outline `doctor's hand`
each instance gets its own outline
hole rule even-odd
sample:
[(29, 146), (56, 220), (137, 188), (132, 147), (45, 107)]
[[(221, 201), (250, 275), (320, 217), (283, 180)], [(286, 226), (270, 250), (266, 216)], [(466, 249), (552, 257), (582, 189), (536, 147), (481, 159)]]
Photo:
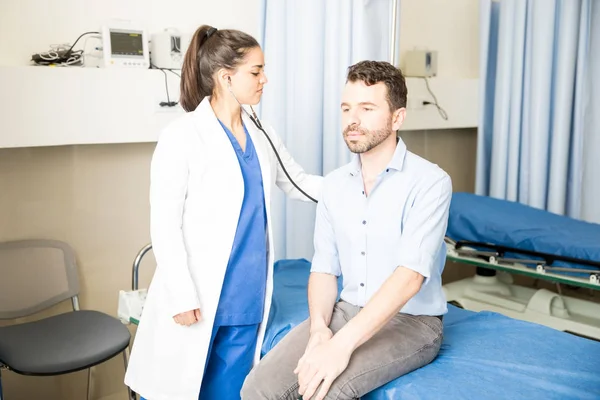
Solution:
[(192, 310), (182, 313), (175, 315), (173, 318), (176, 323), (183, 326), (189, 326), (201, 320), (201, 313), (199, 309), (194, 309), (196, 310)]
[[(296, 369), (299, 380), (299, 394), (303, 396), (303, 399), (310, 399), (316, 395), (315, 400), (320, 400), (324, 399), (333, 382), (348, 366), (352, 353), (352, 349), (342, 345), (334, 340), (329, 340), (316, 346), (308, 353), (303, 356), (303, 361), (302, 366)], [(322, 388), (317, 392), (320, 384)]]

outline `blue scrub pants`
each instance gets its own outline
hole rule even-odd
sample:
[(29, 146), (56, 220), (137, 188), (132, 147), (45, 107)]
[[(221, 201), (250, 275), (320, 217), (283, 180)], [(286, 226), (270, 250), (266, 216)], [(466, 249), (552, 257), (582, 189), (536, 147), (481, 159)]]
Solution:
[[(230, 326), (214, 326), (204, 375), (199, 397), (199, 400), (239, 400), (242, 386), (252, 367), (258, 334), (259, 324), (254, 325)], [(146, 400), (142, 396), (141, 400)]]

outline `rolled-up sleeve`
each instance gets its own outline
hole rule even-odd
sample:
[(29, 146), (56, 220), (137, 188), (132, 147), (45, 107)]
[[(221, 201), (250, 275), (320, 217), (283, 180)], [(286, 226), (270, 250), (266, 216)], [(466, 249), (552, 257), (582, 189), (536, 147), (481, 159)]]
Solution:
[(330, 213), (328, 209), (324, 191), (321, 196), (317, 205), (316, 214), (314, 240), (314, 254), (311, 267), (311, 273), (325, 273), (337, 276), (341, 276), (341, 270), (335, 236)]
[(452, 192), (451, 178), (445, 174), (441, 178), (432, 179), (429, 183), (424, 183), (423, 187), (417, 194), (412, 207), (404, 224), (400, 245), (397, 251), (397, 266), (410, 269), (425, 277), (425, 284), (431, 275), (432, 269), (437, 267), (434, 263), (443, 241), (447, 229), (449, 208)]

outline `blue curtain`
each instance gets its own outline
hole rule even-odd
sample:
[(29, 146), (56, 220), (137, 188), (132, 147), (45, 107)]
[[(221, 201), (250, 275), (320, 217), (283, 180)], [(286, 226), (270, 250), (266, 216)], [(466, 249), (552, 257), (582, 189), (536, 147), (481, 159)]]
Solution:
[(481, 104), (479, 125), (476, 193), (519, 202), (556, 213), (581, 218), (583, 165), (582, 161), (586, 111), (588, 107), (589, 90), (591, 0), (486, 0), (481, 2)]
[[(348, 162), (350, 156), (341, 134), (340, 99), (348, 66), (363, 59), (390, 61), (391, 12), (393, 0), (311, 0), (293, 1), (263, 0), (262, 45), (265, 53), (268, 82), (259, 110), (261, 118), (274, 127), (294, 157), (309, 173), (326, 174)], [(273, 200), (273, 212), (276, 258), (311, 258), (313, 253), (314, 205), (289, 201), (278, 191)]]
[(583, 169), (583, 175), (579, 183), (582, 188), (581, 215), (582, 219), (593, 222), (600, 223), (600, 101), (600, 81), (597, 76), (600, 71), (600, 2), (596, 0), (592, 2), (591, 34), (590, 41), (589, 64), (587, 70), (585, 87), (588, 94), (586, 108), (584, 127), (583, 147), (582, 156), (576, 160), (579, 167)]

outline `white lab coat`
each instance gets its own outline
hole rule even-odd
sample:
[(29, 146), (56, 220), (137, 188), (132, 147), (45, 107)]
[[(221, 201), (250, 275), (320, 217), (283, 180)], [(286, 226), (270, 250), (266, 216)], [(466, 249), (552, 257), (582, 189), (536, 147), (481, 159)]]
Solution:
[[(151, 236), (157, 265), (134, 342), (124, 382), (135, 391), (150, 400), (198, 400), (214, 319), (243, 201), (244, 183), (237, 157), (230, 141), (217, 120), (207, 96), (196, 109), (175, 121), (161, 133), (152, 161), (150, 198), (151, 204)], [(273, 283), (273, 239), (270, 212), (273, 185), (277, 185), (293, 199), (307, 200), (289, 181), (278, 163), (275, 155), (267, 140), (248, 118), (244, 116), (244, 122), (255, 146), (261, 167), (268, 225), (268, 276), (264, 316), (259, 332), (255, 358), (258, 362), (271, 303)], [(322, 177), (309, 175), (295, 162), (273, 130), (265, 126), (283, 161), (289, 174), (302, 189), (316, 199), (320, 194)], [(177, 325), (173, 320), (173, 315), (200, 307), (202, 321), (189, 327)]]

